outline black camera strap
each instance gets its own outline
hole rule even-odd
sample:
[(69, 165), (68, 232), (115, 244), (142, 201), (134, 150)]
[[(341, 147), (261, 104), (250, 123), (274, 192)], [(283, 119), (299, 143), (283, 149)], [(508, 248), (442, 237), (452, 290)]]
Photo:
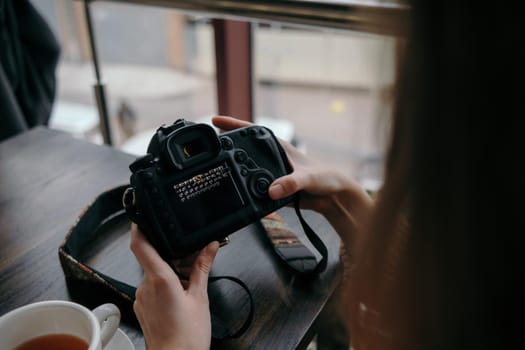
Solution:
[(276, 254), (293, 272), (306, 277), (310, 275), (315, 275), (325, 270), (327, 263), (328, 252), (326, 247), (323, 242), (311, 228), (303, 217), (300, 207), (300, 201), (298, 193), (293, 199), (294, 201), (295, 212), (304, 233), (312, 245), (320, 253), (321, 257), (319, 261), (313, 251), (301, 240), (296, 228), (292, 228), (289, 221), (284, 219), (279, 212), (273, 212), (265, 216), (256, 224), (268, 239), (272, 246)]
[(328, 256), (328, 251), (324, 243), (308, 224), (302, 215), (300, 208), (300, 201), (299, 194), (296, 194), (294, 205), (295, 210), (296, 214), (307, 237), (313, 245), (318, 251), (321, 255), (321, 260), (317, 264), (314, 269), (310, 271), (306, 271), (306, 273), (316, 274), (320, 273), (326, 269)]
[[(59, 248), (59, 259), (71, 293), (78, 296), (80, 302), (86, 304), (95, 304), (109, 301), (115, 303), (121, 310), (123, 317), (136, 324), (135, 315), (133, 311), (133, 303), (135, 299), (136, 287), (115, 279), (86, 264), (81, 258), (89, 245), (107, 231), (104, 227), (123, 217), (127, 217), (122, 204), (122, 196), (128, 185), (124, 185), (112, 189), (101, 194), (87, 207), (82, 212), (75, 223), (71, 228)], [(246, 284), (238, 278), (230, 276), (213, 276), (209, 278), (209, 284), (222, 280), (228, 280), (237, 284), (247, 293), (250, 309), (244, 322), (237, 330), (233, 330), (222, 320), (212, 313), (212, 335), (214, 339), (236, 338), (243, 334), (248, 328), (252, 321), (254, 313), (254, 307), (252, 294)], [(95, 301), (94, 298), (103, 299)]]

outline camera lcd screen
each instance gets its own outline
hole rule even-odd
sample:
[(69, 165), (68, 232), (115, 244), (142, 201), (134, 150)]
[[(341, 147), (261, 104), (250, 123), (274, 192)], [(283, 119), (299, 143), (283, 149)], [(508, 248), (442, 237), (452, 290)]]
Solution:
[(190, 234), (241, 209), (245, 204), (234, 181), (230, 170), (226, 163), (223, 163), (200, 172), (191, 176), (169, 184), (166, 193), (168, 193), (179, 225), (185, 235)]

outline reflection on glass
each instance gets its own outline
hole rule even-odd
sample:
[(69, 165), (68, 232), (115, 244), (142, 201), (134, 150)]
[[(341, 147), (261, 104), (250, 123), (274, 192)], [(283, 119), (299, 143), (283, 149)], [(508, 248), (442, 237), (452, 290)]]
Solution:
[(380, 184), (382, 176), (382, 165), (390, 115), (390, 105), (389, 96), (394, 78), (395, 39), (390, 37), (329, 30), (307, 30), (272, 24), (258, 26), (255, 31), (255, 79), (257, 83), (255, 94), (256, 118), (267, 118), (286, 121), (292, 124), (295, 142), (312, 156), (355, 177), (368, 187), (375, 188)]

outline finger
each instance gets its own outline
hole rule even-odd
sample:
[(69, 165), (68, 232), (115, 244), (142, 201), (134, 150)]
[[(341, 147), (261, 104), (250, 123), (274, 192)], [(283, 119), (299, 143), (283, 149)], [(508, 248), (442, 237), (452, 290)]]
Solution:
[(199, 254), (194, 264), (190, 275), (189, 282), (189, 293), (196, 295), (206, 295), (207, 291), (208, 276), (219, 247), (219, 243), (215, 241), (207, 245)]
[(293, 172), (292, 174), (286, 175), (275, 180), (270, 186), (268, 190), (269, 197), (275, 200), (281, 199), (292, 195), (301, 190), (302, 190), (302, 183), (304, 182), (301, 175), (297, 172)]
[(243, 127), (249, 126), (253, 124), (252, 123), (234, 118), (225, 116), (217, 116), (212, 118), (212, 121), (213, 125), (222, 130), (228, 131)]
[(167, 268), (171, 269), (167, 263), (162, 259), (154, 248), (147, 240), (138, 228), (136, 224), (133, 223), (131, 227), (131, 238), (130, 247), (133, 253), (144, 270), (145, 274), (150, 273), (155, 273), (156, 271), (160, 271)]
[(311, 168), (306, 171), (301, 169), (295, 171), (288, 175), (276, 179), (271, 185), (268, 191), (271, 199), (280, 199), (294, 194), (299, 191), (305, 191), (315, 195), (326, 195), (333, 194), (340, 191), (350, 190), (352, 193), (361, 188), (349, 178), (343, 175), (339, 171), (332, 169), (317, 169)]

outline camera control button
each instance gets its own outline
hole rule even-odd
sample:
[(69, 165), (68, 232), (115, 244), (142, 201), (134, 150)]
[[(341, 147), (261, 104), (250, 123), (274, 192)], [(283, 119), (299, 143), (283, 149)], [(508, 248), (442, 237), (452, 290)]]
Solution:
[(225, 137), (221, 137), (221, 144), (224, 150), (229, 150), (233, 149), (233, 142), (229, 137), (223, 136)]
[(239, 134), (242, 136), (247, 136), (247, 131), (245, 129), (241, 129), (243, 130), (240, 130)]
[(130, 170), (133, 172), (137, 171), (141, 169), (144, 169), (148, 167), (154, 163), (154, 156), (151, 154), (147, 154), (144, 156), (139, 158), (133, 162), (130, 166)]
[(255, 187), (257, 192), (261, 194), (266, 194), (268, 190), (270, 183), (268, 180), (268, 179), (263, 178), (256, 180), (256, 184)]
[(256, 135), (257, 131), (257, 129), (255, 128), (250, 128), (248, 131), (249, 134), (253, 136)]
[(248, 169), (256, 169), (257, 167), (256, 163), (251, 158), (246, 161), (246, 165)]
[(245, 163), (248, 158), (248, 156), (246, 152), (242, 150), (238, 150), (240, 151), (236, 151), (234, 156), (235, 160), (239, 163)]
[(248, 171), (247, 169), (243, 168), (242, 168), (240, 172), (242, 176), (247, 176), (249, 172)]

